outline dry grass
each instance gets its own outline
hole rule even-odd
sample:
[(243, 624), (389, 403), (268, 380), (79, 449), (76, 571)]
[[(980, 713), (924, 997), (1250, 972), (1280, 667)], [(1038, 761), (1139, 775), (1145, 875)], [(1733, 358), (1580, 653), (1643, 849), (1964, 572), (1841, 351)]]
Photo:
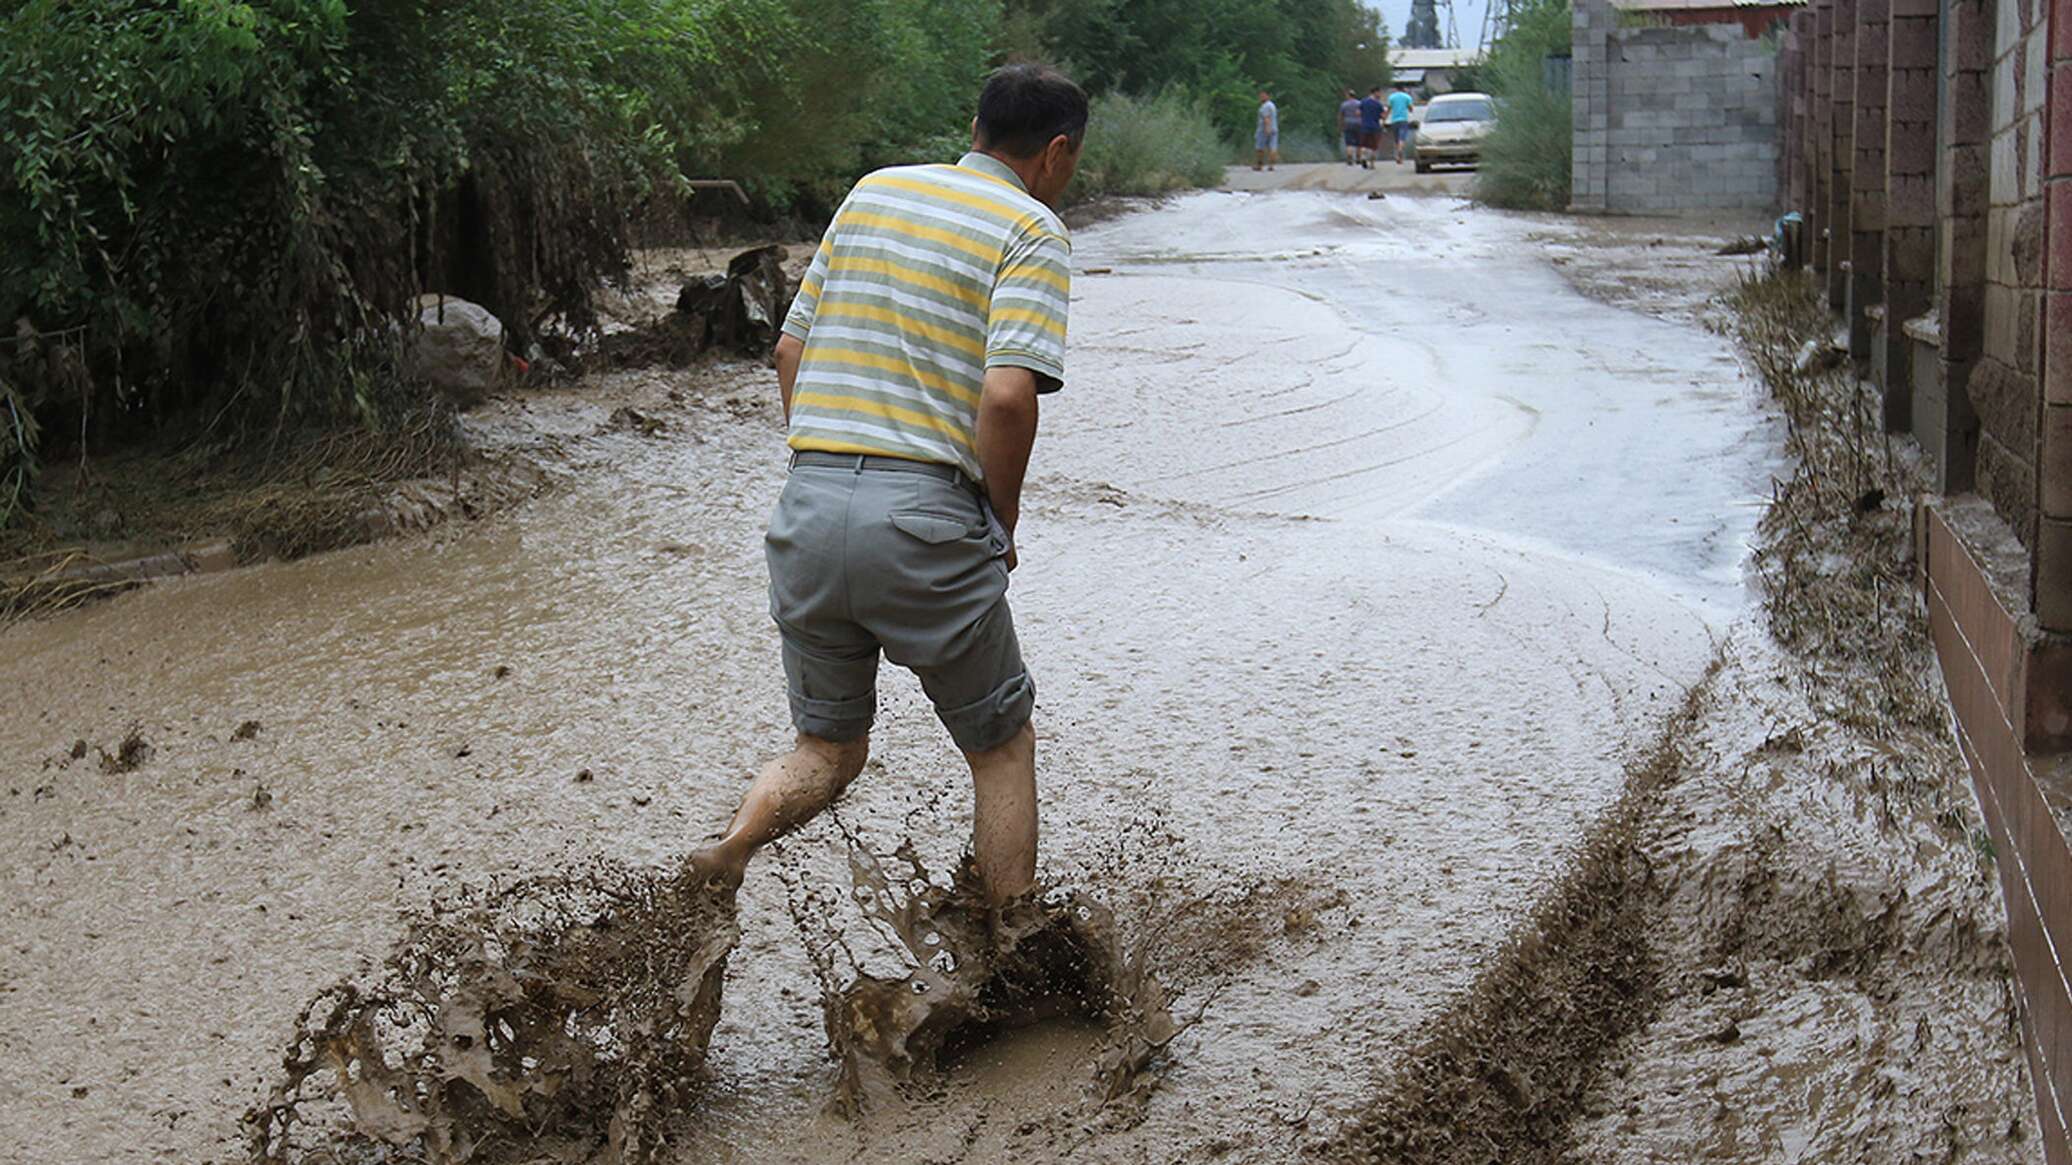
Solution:
[(1817, 286), (1809, 276), (1746, 277), (1726, 298), (1743, 349), (1783, 408), (1788, 424), (1787, 449), (1795, 467), (1789, 480), (1776, 481), (1754, 558), (1773, 635), (1810, 665), (1814, 703), (1822, 712), (1879, 740), (1905, 729), (1941, 731), (1944, 713), (1938, 693), (1920, 681), (1929, 653), (1925, 624), (1918, 616), (1914, 576), (1911, 504), (1927, 483), (1918, 462), (1900, 454), (1882, 427), (1880, 394), (1847, 369), (1798, 359), (1806, 344), (1825, 344), (1833, 326)]

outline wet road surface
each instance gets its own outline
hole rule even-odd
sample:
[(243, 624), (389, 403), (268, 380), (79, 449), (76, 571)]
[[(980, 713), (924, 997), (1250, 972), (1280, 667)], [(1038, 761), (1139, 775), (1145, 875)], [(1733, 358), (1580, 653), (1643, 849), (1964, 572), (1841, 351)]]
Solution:
[[(786, 905), (787, 887), (845, 883), (832, 826), (814, 826), (751, 873), (703, 1126), (683, 1161), (1066, 1160), (1277, 1159), (1359, 1101), (1405, 1031), (1466, 984), (1620, 785), (1621, 766), (1709, 659), (1715, 636), (1744, 604), (1739, 569), (1776, 446), (1723, 339), (1579, 297), (1535, 253), (1520, 222), (1437, 199), (1217, 192), (1081, 232), (1076, 285), (1069, 389), (1046, 403), (1012, 598), (1038, 688), (1045, 870), (1148, 912), (1210, 896), (1158, 940), (1188, 1015), (1200, 1008), (1141, 1124), (1092, 1132), (1078, 1096), (1091, 1032), (1046, 1029), (981, 1050), (932, 1097), (888, 1098), (857, 1124), (831, 1116), (815, 986)], [(0, 631), (0, 683), (22, 693), (0, 724), (0, 870), (0, 1161), (229, 1159), (237, 1113), (259, 1096), (294, 1012), (318, 987), (385, 951), (403, 909), (442, 885), (547, 868), (581, 854), (668, 863), (725, 818), (757, 759), (785, 742), (781, 673), (765, 611), (759, 534), (783, 472), (775, 401), (696, 405), (671, 436), (600, 436), (572, 488), (488, 525), (151, 589), (60, 620)], [(968, 778), (910, 677), (886, 672), (874, 760), (843, 806), (843, 820), (886, 848), (907, 835), (937, 869), (951, 866), (969, 829)], [(57, 761), (76, 738), (111, 748), (134, 721), (156, 750), (136, 773)]]

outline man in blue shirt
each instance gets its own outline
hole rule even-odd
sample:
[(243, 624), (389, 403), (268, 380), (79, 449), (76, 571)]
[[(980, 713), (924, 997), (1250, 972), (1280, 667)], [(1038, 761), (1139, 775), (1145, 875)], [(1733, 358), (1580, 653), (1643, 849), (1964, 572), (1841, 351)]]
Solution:
[(1404, 161), (1405, 148), (1410, 139), (1412, 127), (1410, 118), (1413, 102), (1405, 83), (1399, 81), (1387, 99), (1388, 111), (1388, 124), (1394, 138), (1394, 161), (1400, 166)]
[(1381, 88), (1377, 85), (1371, 89), (1367, 97), (1360, 101), (1363, 136), (1362, 167), (1371, 169), (1380, 145), (1385, 106), (1381, 98)]

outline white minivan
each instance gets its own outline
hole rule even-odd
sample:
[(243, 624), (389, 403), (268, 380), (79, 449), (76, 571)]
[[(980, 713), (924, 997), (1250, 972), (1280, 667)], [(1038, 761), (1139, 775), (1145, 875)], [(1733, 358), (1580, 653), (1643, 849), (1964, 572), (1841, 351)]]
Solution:
[(1488, 94), (1465, 92), (1435, 96), (1425, 108), (1421, 124), (1414, 138), (1416, 171), (1423, 173), (1440, 163), (1475, 163), (1479, 158), (1481, 140), (1495, 124), (1494, 101)]

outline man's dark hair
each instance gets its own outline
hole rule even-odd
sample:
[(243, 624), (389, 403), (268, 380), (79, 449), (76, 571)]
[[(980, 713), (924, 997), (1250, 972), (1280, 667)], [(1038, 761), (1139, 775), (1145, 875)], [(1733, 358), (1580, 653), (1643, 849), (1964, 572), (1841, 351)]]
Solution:
[(1043, 65), (1026, 63), (1007, 65), (991, 74), (980, 96), (977, 118), (977, 135), (980, 148), (1019, 158), (1031, 157), (1042, 151), (1055, 137), (1066, 136), (1076, 145), (1082, 141), (1089, 117), (1088, 97), (1076, 84), (1056, 70)]

